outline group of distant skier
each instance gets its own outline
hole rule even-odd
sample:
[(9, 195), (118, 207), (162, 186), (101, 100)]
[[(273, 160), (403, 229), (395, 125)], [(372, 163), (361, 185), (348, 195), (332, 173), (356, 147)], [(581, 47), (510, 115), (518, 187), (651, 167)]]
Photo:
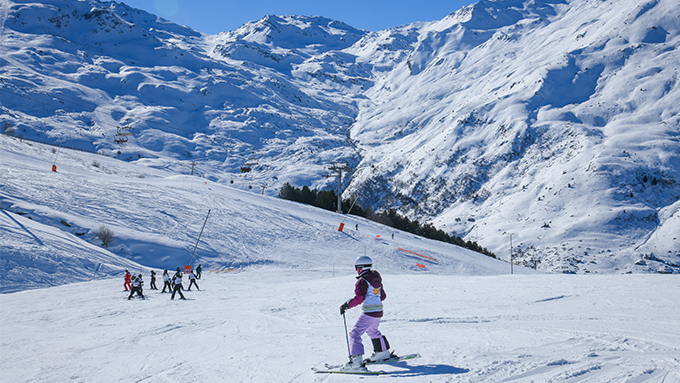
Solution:
[[(183, 275), (179, 266), (177, 267), (174, 276), (170, 277), (167, 269), (164, 270), (163, 276), (164, 285), (161, 293), (166, 293), (166, 287), (171, 294), (171, 300), (174, 300), (176, 294), (178, 294), (180, 299), (186, 299), (182, 293), (183, 287), (182, 281)], [(126, 269), (124, 279), (124, 287), (126, 292), (130, 291), (128, 300), (132, 299), (135, 293), (141, 298), (145, 299), (143, 292), (143, 286), (144, 282), (141, 274), (134, 276)], [(202, 267), (199, 263), (195, 271), (191, 270), (188, 276), (190, 283), (186, 291), (191, 291), (191, 287), (195, 286), (197, 290), (200, 290), (196, 280), (201, 278), (202, 271)], [(150, 290), (158, 290), (156, 283), (156, 271), (150, 270)]]

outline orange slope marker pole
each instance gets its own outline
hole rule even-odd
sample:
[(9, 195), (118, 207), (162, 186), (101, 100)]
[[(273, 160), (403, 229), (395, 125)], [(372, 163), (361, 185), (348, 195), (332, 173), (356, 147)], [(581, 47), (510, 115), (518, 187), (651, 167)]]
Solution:
[(410, 253), (416, 255), (417, 255), (424, 258), (429, 259), (433, 261), (438, 262), (438, 259), (424, 255), (408, 250), (402, 248), (398, 248), (398, 250), (399, 250)]

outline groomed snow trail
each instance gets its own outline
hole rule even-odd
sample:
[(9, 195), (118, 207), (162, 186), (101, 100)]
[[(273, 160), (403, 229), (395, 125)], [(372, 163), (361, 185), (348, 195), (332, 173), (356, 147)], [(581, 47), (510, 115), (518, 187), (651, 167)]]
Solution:
[[(0, 380), (10, 382), (200, 382), (217, 381), (250, 382), (356, 382), (355, 376), (321, 376), (309, 370), (326, 362), (341, 363), (347, 358), (343, 323), (338, 308), (352, 293), (354, 281), (350, 265), (341, 269), (285, 269), (268, 266), (230, 273), (205, 273), (199, 284), (202, 290), (185, 292), (190, 301), (171, 301), (169, 295), (146, 289), (148, 300), (128, 300), (120, 278), (71, 284), (43, 289), (0, 295), (2, 332), (0, 370)], [(450, 275), (397, 275), (382, 273), (388, 297), (381, 329), (398, 353), (420, 352), (422, 358), (405, 363), (370, 367), (388, 372), (379, 378), (381, 382), (528, 382), (532, 381), (601, 382), (680, 382), (680, 319), (677, 302), (680, 292), (680, 281), (672, 276), (648, 275), (583, 276), (561, 275), (454, 276)], [(347, 313), (348, 326), (352, 326), (358, 312), (355, 308)], [(367, 352), (371, 349), (369, 339), (364, 340)]]

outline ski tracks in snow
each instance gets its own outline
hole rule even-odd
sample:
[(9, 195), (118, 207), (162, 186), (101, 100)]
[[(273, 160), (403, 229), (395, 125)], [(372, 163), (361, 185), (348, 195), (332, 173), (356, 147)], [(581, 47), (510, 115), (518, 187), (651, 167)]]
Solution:
[[(268, 266), (231, 273), (206, 273), (200, 282), (203, 291), (186, 291), (189, 301), (170, 301), (170, 294), (145, 290), (150, 299), (127, 301), (127, 293), (121, 291), (122, 278), (72, 284), (0, 296), (4, 309), (1, 317), (3, 358), (0, 367), (2, 381), (84, 381), (195, 382), (228, 380), (242, 382), (357, 382), (357, 377), (340, 376), (322, 377), (309, 369), (327, 363), (343, 363), (347, 357), (344, 328), (337, 307), (350, 296), (356, 279), (350, 274), (332, 278), (327, 270), (290, 269)], [(383, 273), (386, 291), (385, 314), (380, 328), (398, 354), (419, 352), (421, 359), (374, 368), (385, 371), (380, 382), (592, 382), (677, 382), (680, 357), (676, 298), (680, 287), (673, 283), (673, 276), (643, 275), (598, 276), (534, 275), (482, 277), (445, 275), (399, 275)], [(350, 327), (360, 311), (349, 310), (347, 321)], [(371, 343), (364, 338), (365, 349), (370, 353)], [(597, 304), (607, 310), (594, 309)]]

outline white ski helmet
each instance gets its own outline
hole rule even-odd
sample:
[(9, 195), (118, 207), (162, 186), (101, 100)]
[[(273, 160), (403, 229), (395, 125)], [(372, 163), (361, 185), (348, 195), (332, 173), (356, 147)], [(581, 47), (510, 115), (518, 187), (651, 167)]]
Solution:
[(367, 256), (359, 256), (355, 261), (355, 268), (358, 270), (370, 269), (372, 266), (372, 259)]

